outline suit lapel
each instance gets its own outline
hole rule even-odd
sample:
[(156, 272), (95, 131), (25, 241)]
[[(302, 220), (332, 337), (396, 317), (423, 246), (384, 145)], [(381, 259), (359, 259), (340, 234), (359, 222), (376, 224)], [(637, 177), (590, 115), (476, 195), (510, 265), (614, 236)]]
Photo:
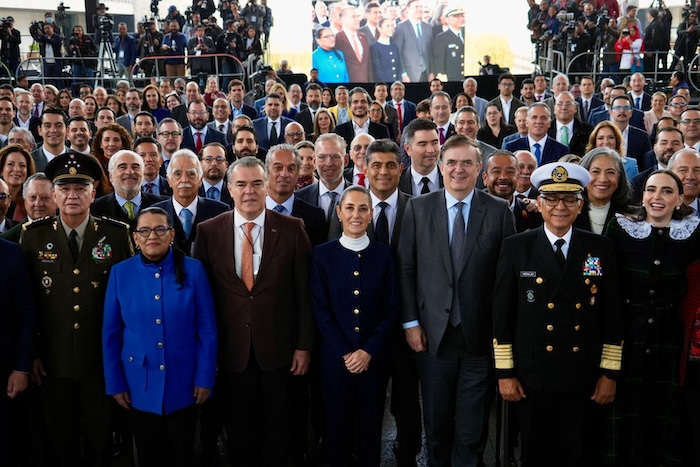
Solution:
[(210, 246), (213, 250), (217, 250), (221, 249), (220, 253), (212, 253), (216, 256), (219, 257), (224, 266), (225, 272), (225, 277), (235, 278), (233, 283), (245, 287), (242, 281), (235, 271), (235, 259), (234, 250), (237, 237), (233, 220), (235, 214), (231, 211), (226, 216), (222, 216), (223, 218), (221, 227), (217, 232), (216, 236), (217, 242)]
[(405, 194), (399, 191), (398, 198), (398, 203), (396, 216), (395, 220), (394, 227), (391, 238), (391, 246), (395, 252), (398, 247), (398, 241), (400, 237), (401, 227), (405, 210), (409, 197)]
[(439, 191), (439, 195), (434, 195), (434, 206), (428, 214), (429, 218), (427, 224), (430, 231), (428, 238), (435, 240), (435, 245), (438, 245), (440, 257), (442, 257), (446, 272), (450, 278), (452, 275), (452, 263), (449, 239), (447, 212), (444, 193)]
[(259, 268), (257, 278), (263, 277), (266, 271), (271, 263), (274, 256), (274, 250), (276, 247), (281, 234), (279, 225), (276, 218), (270, 211), (266, 211), (264, 232), (262, 260)]
[(465, 239), (465, 243), (463, 253), (462, 262), (460, 266), (460, 271), (462, 271), (466, 265), (480, 231), (484, 218), (483, 204), (481, 199), (482, 193), (475, 190), (467, 224), (467, 231)]

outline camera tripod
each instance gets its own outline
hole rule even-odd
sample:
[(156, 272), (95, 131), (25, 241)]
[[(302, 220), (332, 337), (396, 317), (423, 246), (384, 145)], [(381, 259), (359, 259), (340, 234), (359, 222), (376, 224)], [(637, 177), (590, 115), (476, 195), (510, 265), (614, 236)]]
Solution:
[(115, 53), (111, 41), (111, 35), (102, 30), (102, 35), (99, 46), (98, 57), (98, 70), (99, 78), (104, 86), (104, 80), (106, 76), (113, 78), (117, 78), (121, 77), (120, 66), (116, 59)]

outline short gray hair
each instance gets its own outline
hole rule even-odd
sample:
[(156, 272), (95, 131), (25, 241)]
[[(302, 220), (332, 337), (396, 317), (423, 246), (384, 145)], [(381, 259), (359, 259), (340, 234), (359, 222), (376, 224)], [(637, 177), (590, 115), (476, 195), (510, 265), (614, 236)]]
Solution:
[(695, 150), (691, 148), (683, 148), (678, 151), (672, 155), (668, 162), (667, 167), (668, 170), (672, 170), (673, 166), (675, 163), (677, 158), (681, 156), (686, 153), (690, 153), (695, 155), (697, 157), (695, 158), (700, 158), (700, 153), (699, 153)]
[(265, 182), (269, 181), (268, 180), (268, 171), (267, 167), (261, 160), (254, 156), (246, 156), (235, 161), (230, 165), (227, 171), (226, 176), (227, 183), (232, 184), (232, 180), (233, 172), (237, 167), (252, 168), (259, 167), (263, 170)]
[(292, 145), (284, 143), (270, 147), (266, 156), (265, 165), (269, 167), (269, 166), (277, 152), (282, 151), (286, 151), (291, 152), (294, 158), (294, 159), (298, 169), (301, 165), (301, 157), (299, 151)]
[(44, 181), (52, 185), (52, 181), (42, 172), (37, 172), (29, 177), (23, 182), (22, 186), (23, 192), (27, 191), (32, 183), (36, 181), (39, 182)]
[(340, 149), (341, 156), (344, 156), (347, 152), (347, 144), (344, 138), (339, 135), (335, 133), (324, 133), (318, 137), (315, 143), (315, 151), (319, 150), (321, 143), (326, 141), (330, 141), (337, 145)]
[(134, 156), (138, 162), (142, 172), (144, 171), (144, 165), (143, 158), (137, 153), (131, 150), (123, 149), (118, 151), (109, 158), (108, 167), (108, 172), (112, 173), (116, 167), (118, 163), (120, 158), (125, 155), (130, 154)]
[(32, 143), (31, 144), (35, 147), (36, 147), (36, 142), (34, 137), (30, 130), (29, 130), (25, 128), (18, 127), (14, 127), (9, 131), (8, 136), (8, 140), (12, 133), (21, 133), (27, 141)]
[(194, 152), (189, 149), (180, 149), (173, 154), (168, 165), (167, 172), (168, 177), (171, 176), (173, 164), (177, 159), (184, 158), (190, 159), (195, 162), (195, 166), (199, 179), (201, 179), (203, 175), (203, 170), (200, 161), (198, 157)]

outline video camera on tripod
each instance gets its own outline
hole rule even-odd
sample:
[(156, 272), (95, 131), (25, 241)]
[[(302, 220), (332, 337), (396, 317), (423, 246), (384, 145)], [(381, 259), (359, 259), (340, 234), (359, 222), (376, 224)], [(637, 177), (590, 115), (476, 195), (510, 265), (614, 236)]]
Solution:
[(150, 6), (150, 10), (154, 17), (158, 17), (159, 15), (159, 4), (160, 0), (151, 0)]
[(57, 13), (56, 17), (57, 21), (62, 21), (66, 19), (67, 17), (65, 11), (71, 9), (71, 7), (65, 7), (64, 2), (60, 2), (57, 8)]
[(0, 37), (5, 37), (5, 36), (8, 32), (10, 27), (14, 20), (10, 20), (11, 17), (2, 17), (4, 18), (0, 18)]

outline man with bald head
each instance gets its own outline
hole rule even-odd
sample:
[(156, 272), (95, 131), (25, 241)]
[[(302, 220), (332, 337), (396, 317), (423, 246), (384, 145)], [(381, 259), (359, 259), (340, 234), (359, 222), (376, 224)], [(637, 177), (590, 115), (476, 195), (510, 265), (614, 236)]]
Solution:
[(683, 203), (692, 208), (696, 217), (700, 217), (700, 206), (698, 200), (698, 196), (700, 193), (700, 153), (692, 149), (685, 148), (679, 151), (670, 158), (667, 168), (680, 177), (683, 187)]
[(286, 144), (295, 145), (300, 142), (306, 140), (306, 133), (302, 125), (298, 122), (295, 121), (290, 123), (285, 127), (284, 138)]
[(477, 96), (478, 87), (478, 83), (475, 79), (470, 77), (464, 80), (463, 85), (463, 89), (464, 93), (472, 99), (473, 105), (477, 112), (480, 121), (483, 121), (488, 101), (481, 97)]
[(554, 114), (555, 118), (552, 122), (548, 131), (548, 135), (569, 148), (569, 152), (582, 157), (584, 155), (589, 136), (593, 129), (592, 125), (582, 122), (577, 116), (578, 104), (573, 95), (568, 91), (561, 91), (555, 99)]
[(104, 216), (127, 223), (133, 231), (136, 226), (136, 221), (139, 211), (159, 202), (161, 198), (155, 195), (140, 191), (143, 181), (144, 163), (143, 158), (135, 152), (130, 150), (120, 150), (110, 158), (108, 168), (110, 181), (114, 189), (114, 192), (96, 199), (91, 206), (90, 210), (93, 216)]
[(226, 140), (226, 144), (231, 144), (233, 137), (233, 130), (232, 123), (230, 119), (231, 113), (232, 112), (230, 102), (223, 98), (217, 98), (213, 103), (212, 109), (214, 120), (206, 124), (209, 129), (215, 130), (225, 135)]
[(11, 197), (8, 185), (0, 178), (0, 233), (3, 233), (15, 226), (16, 222), (11, 219), (8, 219), (6, 216), (10, 206)]
[(365, 157), (368, 146), (376, 139), (368, 134), (359, 134), (353, 138), (349, 147), (349, 153), (350, 159), (353, 163), (353, 167), (346, 168), (344, 171), (344, 176), (347, 181), (354, 185), (359, 185), (369, 189), (369, 182), (366, 178), (365, 173)]

